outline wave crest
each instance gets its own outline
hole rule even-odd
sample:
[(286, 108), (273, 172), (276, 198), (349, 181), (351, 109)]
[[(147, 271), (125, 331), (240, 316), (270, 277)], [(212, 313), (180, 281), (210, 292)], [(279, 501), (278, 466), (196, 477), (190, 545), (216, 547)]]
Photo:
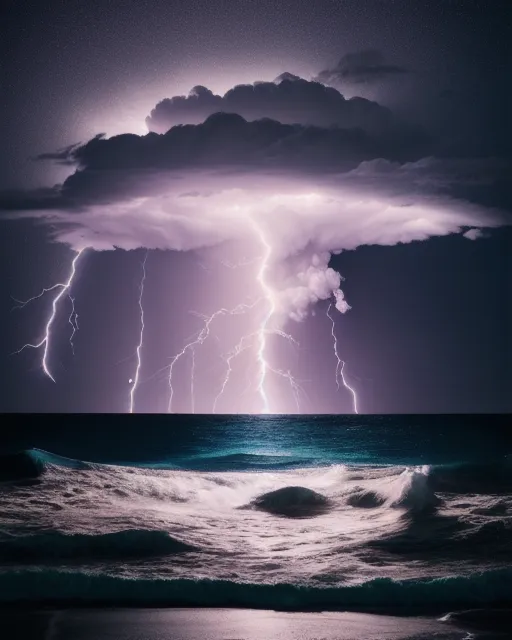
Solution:
[(404, 507), (411, 513), (429, 512), (434, 510), (441, 502), (440, 498), (435, 494), (429, 483), (429, 479), (430, 467), (422, 467), (420, 470), (416, 469), (407, 469), (400, 475), (401, 485), (399, 495), (391, 501), (391, 506)]
[(37, 449), (30, 449), (28, 450), (0, 455), (0, 482), (12, 482), (37, 479), (42, 476), (46, 469), (51, 465), (79, 470), (93, 468), (95, 465), (79, 460), (68, 458)]

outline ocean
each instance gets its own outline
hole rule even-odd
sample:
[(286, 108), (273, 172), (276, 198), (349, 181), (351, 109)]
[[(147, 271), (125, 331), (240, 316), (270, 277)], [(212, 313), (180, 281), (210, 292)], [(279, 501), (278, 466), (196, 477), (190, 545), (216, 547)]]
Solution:
[(457, 610), (509, 606), (512, 599), (512, 429), (506, 416), (188, 416), (109, 416), (18, 416), (7, 421), (11, 426), (0, 447), (0, 604), (14, 603), (103, 606), (241, 607), (292, 611), (319, 610), (423, 612), (444, 615)]

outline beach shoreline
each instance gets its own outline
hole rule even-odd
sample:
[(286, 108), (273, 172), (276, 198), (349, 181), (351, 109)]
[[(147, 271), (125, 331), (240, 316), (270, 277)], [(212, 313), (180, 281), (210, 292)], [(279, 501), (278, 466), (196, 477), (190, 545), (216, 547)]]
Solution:
[(508, 638), (512, 610), (476, 610), (446, 615), (441, 617), (411, 616), (341, 611), (333, 612), (287, 612), (268, 610), (221, 608), (71, 608), (46, 608), (34, 607), (0, 608), (0, 618), (5, 637), (20, 640), (105, 640), (115, 638), (119, 640), (196, 640), (204, 638), (210, 640), (345, 640), (425, 640), (432, 637), (441, 640), (477, 638)]

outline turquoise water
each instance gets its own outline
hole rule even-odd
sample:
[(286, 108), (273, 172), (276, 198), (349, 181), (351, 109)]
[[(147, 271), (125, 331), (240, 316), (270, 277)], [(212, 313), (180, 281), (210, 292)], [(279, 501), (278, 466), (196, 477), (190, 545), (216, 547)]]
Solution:
[[(107, 463), (127, 463), (137, 465), (190, 465), (194, 468), (210, 464), (225, 464), (229, 469), (229, 461), (214, 460), (223, 456), (256, 455), (283, 457), (282, 463), (297, 461), (303, 464), (438, 464), (490, 460), (512, 452), (512, 426), (508, 416), (477, 415), (413, 416), (406, 415), (346, 416), (272, 416), (126, 415), (59, 415), (46, 417), (23, 418), (23, 424), (0, 443), (0, 451), (36, 448), (71, 458)], [(233, 458), (232, 465), (243, 470), (244, 460)], [(280, 460), (266, 459), (268, 464), (279, 464)]]

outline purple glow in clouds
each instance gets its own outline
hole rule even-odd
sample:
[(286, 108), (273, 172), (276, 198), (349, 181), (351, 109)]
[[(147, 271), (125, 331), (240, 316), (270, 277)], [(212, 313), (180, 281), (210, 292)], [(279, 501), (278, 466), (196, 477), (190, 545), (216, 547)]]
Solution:
[[(172, 356), (166, 369), (169, 389), (168, 410), (173, 411), (174, 377), (183, 360), (190, 367), (189, 410), (195, 412), (197, 360), (207, 339), (212, 339), (212, 328), (226, 323), (234, 316), (243, 315), (244, 327), (221, 357), (226, 365), (224, 378), (213, 381), (211, 411), (233, 412), (240, 398), (226, 396), (235, 364), (246, 358), (247, 386), (243, 411), (263, 413), (308, 409), (301, 401), (308, 396), (289, 368), (276, 363), (269, 337), (276, 336), (294, 343), (288, 325), (305, 319), (319, 301), (328, 301), (336, 361), (336, 385), (351, 394), (353, 411), (358, 412), (358, 397), (345, 378), (345, 363), (338, 354), (332, 306), (341, 314), (351, 309), (340, 286), (343, 277), (329, 265), (332, 255), (366, 245), (393, 245), (461, 232), (468, 240), (480, 237), (482, 228), (502, 225), (501, 213), (455, 196), (474, 173), (485, 176), (487, 160), (477, 160), (469, 174), (457, 160), (420, 156), (421, 137), (373, 102), (346, 100), (336, 89), (284, 74), (273, 82), (236, 88), (221, 98), (198, 86), (189, 97), (160, 102), (148, 120), (154, 131), (144, 136), (128, 134), (106, 139), (102, 136), (65, 151), (65, 161), (77, 165), (75, 173), (49, 193), (33, 198), (25, 208), (17, 203), (15, 216), (42, 218), (55, 229), (53, 238), (77, 251), (69, 281), (44, 290), (40, 295), (59, 288), (42, 341), (22, 347), (44, 348), (42, 370), (55, 382), (47, 363), (51, 329), (61, 298), (71, 288), (76, 261), (86, 246), (96, 251), (140, 248), (196, 252), (198, 256), (216, 246), (223, 262), (237, 268), (239, 304), (231, 309), (222, 307), (205, 317), (203, 327)], [(130, 379), (129, 411), (135, 411), (135, 395), (141, 377), (144, 322), (142, 299), (145, 271), (145, 261), (139, 300), (141, 332), (136, 352), (136, 368)], [(287, 382), (290, 398), (284, 401), (273, 388), (275, 379)], [(229, 105), (245, 114), (213, 113), (214, 105)], [(240, 251), (249, 257), (243, 269), (236, 267)], [(77, 328), (73, 299), (71, 344)], [(177, 121), (198, 123), (165, 127)], [(62, 153), (44, 156), (63, 161)], [(281, 122), (269, 119), (285, 112)], [(301, 107), (290, 113), (291, 104)]]

